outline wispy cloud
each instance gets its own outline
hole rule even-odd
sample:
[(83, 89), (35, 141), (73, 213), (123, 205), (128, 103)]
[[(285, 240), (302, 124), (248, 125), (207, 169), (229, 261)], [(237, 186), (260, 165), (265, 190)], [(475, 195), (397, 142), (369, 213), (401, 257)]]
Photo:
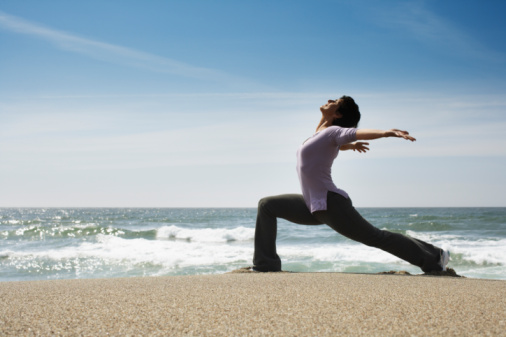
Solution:
[[(59, 99), (42, 104), (40, 100), (24, 102), (22, 106), (3, 106), (3, 110), (16, 112), (0, 124), (0, 156), (4, 159), (0, 167), (29, 167), (36, 161), (37, 167), (79, 169), (85, 168), (114, 169), (179, 166), (184, 165), (221, 165), (281, 163), (295, 163), (294, 151), (304, 139), (311, 135), (319, 119), (318, 103), (320, 94), (302, 94), (297, 99), (294, 93), (247, 93), (239, 95), (225, 93), (216, 97), (210, 94), (205, 101), (206, 112), (214, 118), (201, 118), (195, 111), (204, 109), (200, 106), (192, 105), (193, 113), (176, 115), (166, 112), (172, 109), (179, 112), (187, 103), (185, 98), (179, 102), (160, 100), (150, 108), (166, 113), (145, 113), (133, 107), (133, 100), (110, 105), (92, 100), (77, 113), (68, 114), (68, 110), (81, 104), (65, 104)], [(502, 117), (506, 103), (501, 95), (471, 96), (439, 96), (426, 92), (400, 95), (396, 93), (356, 94), (364, 116), (362, 128), (406, 128), (419, 140), (413, 143), (390, 139), (371, 142), (371, 152), (364, 156), (351, 152), (342, 154), (342, 160), (406, 157), (506, 157), (506, 139), (503, 135), (506, 123)], [(485, 102), (487, 112), (481, 112), (477, 119), (475, 102)], [(227, 118), (215, 118), (215, 111), (225, 114)], [(43, 108), (43, 113), (33, 111)]]
[(9, 31), (32, 36), (48, 41), (60, 49), (77, 53), (88, 56), (92, 58), (104, 61), (118, 63), (129, 66), (147, 69), (151, 71), (171, 74), (194, 78), (205, 79), (220, 79), (228, 77), (228, 75), (216, 70), (194, 66), (168, 58), (155, 55), (129, 48), (90, 39), (84, 38), (65, 32), (46, 27), (0, 11), (0, 29), (2, 28)]
[(396, 6), (389, 7), (375, 8), (374, 18), (381, 20), (383, 24), (411, 33), (416, 38), (425, 43), (439, 47), (446, 51), (490, 62), (504, 62), (506, 59), (506, 55), (496, 51), (484, 45), (479, 41), (467, 33), (463, 27), (460, 27), (445, 18), (438, 15), (428, 9), (424, 1), (402, 1)]

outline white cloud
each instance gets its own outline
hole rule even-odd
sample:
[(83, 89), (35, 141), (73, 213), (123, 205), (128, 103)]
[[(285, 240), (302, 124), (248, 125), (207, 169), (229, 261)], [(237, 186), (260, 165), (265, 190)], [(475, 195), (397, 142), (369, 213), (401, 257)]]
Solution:
[[(295, 151), (302, 141), (312, 133), (319, 119), (319, 105), (323, 96), (319, 94), (282, 93), (208, 94), (203, 103), (207, 108), (205, 113), (199, 113), (201, 106), (192, 104), (189, 113), (177, 112), (188, 108), (188, 102), (203, 94), (186, 95), (179, 100), (159, 100), (155, 109), (157, 113), (146, 112), (141, 108), (144, 101), (137, 96), (135, 109), (121, 98), (116, 106), (97, 102), (84, 106), (77, 104), (61, 105), (56, 97), (51, 104), (41, 106), (37, 99), (29, 104), (25, 102), (1, 124), (0, 153), (5, 160), (1, 165), (25, 167), (35, 160), (39, 166), (74, 169), (79, 168), (130, 168), (199, 165), (220, 165), (274, 163), (295, 163)], [(356, 94), (364, 117), (362, 128), (403, 128), (408, 130), (419, 140), (414, 143), (393, 139), (371, 141), (371, 152), (366, 155), (342, 153), (342, 160), (368, 158), (487, 156), (506, 156), (506, 138), (503, 134), (506, 124), (502, 116), (506, 103), (500, 96), (439, 96), (427, 93), (400, 94), (396, 93), (370, 94)], [(488, 102), (486, 118), (475, 118), (476, 101)], [(79, 110), (72, 111), (71, 106), (79, 106)], [(214, 118), (219, 113), (224, 115), (220, 118)], [(420, 97), (432, 97), (428, 101)], [(11, 103), (13, 110), (17, 104)]]
[[(135, 97), (135, 107), (123, 96), (113, 103), (93, 99), (83, 106), (81, 98), (49, 98), (29, 100), (10, 101), (8, 110), (16, 113), (0, 115), (0, 170), (6, 194), (2, 200), (5, 205), (46, 205), (185, 206), (254, 206), (257, 199), (264, 195), (299, 191), (295, 168), (295, 151), (304, 139), (311, 135), (318, 121), (322, 95), (310, 93), (248, 93), (244, 94), (207, 94), (202, 103), (207, 106), (206, 116), (215, 117), (218, 111), (225, 115), (220, 118), (207, 118), (202, 122), (201, 106), (189, 104), (202, 94), (188, 94), (157, 99), (156, 112), (146, 112), (142, 107), (151, 103), (151, 97)], [(336, 177), (336, 182), (357, 197), (353, 199), (360, 205), (378, 206), (378, 191), (394, 185), (399, 195), (417, 188), (427, 190), (420, 196), (414, 192), (416, 199), (403, 200), (393, 197), (388, 205), (427, 205), (425, 199), (437, 185), (431, 176), (440, 174), (463, 186), (456, 191), (469, 189), (477, 180), (468, 180), (468, 176), (493, 178), (487, 165), (468, 166), (484, 159), (500, 168), (506, 157), (506, 138), (503, 133), (506, 125), (502, 114), (506, 106), (503, 97), (490, 95), (483, 96), (437, 95), (426, 92), (414, 93), (359, 93), (355, 95), (364, 116), (362, 127), (382, 128), (399, 127), (408, 129), (419, 140), (414, 143), (397, 139), (371, 141), (371, 152), (365, 155), (352, 152), (341, 153), (334, 174), (350, 174), (353, 178), (343, 180)], [(487, 118), (473, 119), (476, 102), (487, 102)], [(505, 182), (498, 181), (491, 195), (498, 194)], [(403, 177), (398, 177), (398, 170), (407, 170)], [(448, 170), (460, 170), (457, 177)], [(445, 196), (457, 193), (449, 188)], [(456, 198), (454, 204), (459, 205), (460, 199)], [(484, 204), (496, 205), (491, 200)], [(425, 167), (412, 167), (424, 163)]]
[(203, 79), (225, 79), (231, 77), (217, 70), (194, 66), (168, 58), (155, 55), (129, 48), (90, 39), (84, 38), (65, 32), (45, 27), (5, 13), (0, 10), (0, 27), (13, 32), (33, 36), (47, 41), (64, 50), (86, 55), (95, 59), (141, 68), (156, 72), (166, 73), (188, 77)]

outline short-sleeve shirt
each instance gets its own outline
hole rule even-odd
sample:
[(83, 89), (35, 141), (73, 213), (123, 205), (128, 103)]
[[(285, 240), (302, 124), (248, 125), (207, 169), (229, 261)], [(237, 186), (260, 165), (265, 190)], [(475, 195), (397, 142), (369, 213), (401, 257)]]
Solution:
[(348, 199), (348, 194), (344, 191), (336, 187), (331, 176), (331, 168), (334, 160), (337, 156), (341, 145), (356, 141), (356, 128), (344, 128), (337, 126), (331, 126), (315, 134), (303, 143), (297, 152), (297, 169), (304, 199), (306, 204), (312, 213), (318, 211), (327, 209), (327, 191), (337, 192)]

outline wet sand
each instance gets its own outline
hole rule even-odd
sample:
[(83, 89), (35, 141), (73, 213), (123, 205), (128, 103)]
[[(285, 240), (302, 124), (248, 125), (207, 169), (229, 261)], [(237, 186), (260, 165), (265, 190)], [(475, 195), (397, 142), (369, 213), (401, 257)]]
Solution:
[(435, 336), (440, 335), (463, 336), (506, 336), (506, 281), (424, 276), (325, 273), (237, 273), (218, 275), (106, 279), (5, 282), (0, 283), (0, 336), (56, 335), (75, 336), (187, 336), (348, 336), (352, 335), (383, 336)]

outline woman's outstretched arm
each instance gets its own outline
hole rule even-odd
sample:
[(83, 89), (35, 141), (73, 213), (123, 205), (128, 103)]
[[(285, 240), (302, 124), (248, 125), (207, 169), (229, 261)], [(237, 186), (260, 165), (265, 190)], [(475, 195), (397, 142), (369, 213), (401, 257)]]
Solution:
[(386, 130), (362, 129), (358, 129), (356, 133), (357, 140), (372, 140), (382, 138), (392, 137), (403, 138), (407, 140), (413, 141), (417, 140), (414, 137), (410, 136), (408, 132), (406, 131), (396, 129)]

